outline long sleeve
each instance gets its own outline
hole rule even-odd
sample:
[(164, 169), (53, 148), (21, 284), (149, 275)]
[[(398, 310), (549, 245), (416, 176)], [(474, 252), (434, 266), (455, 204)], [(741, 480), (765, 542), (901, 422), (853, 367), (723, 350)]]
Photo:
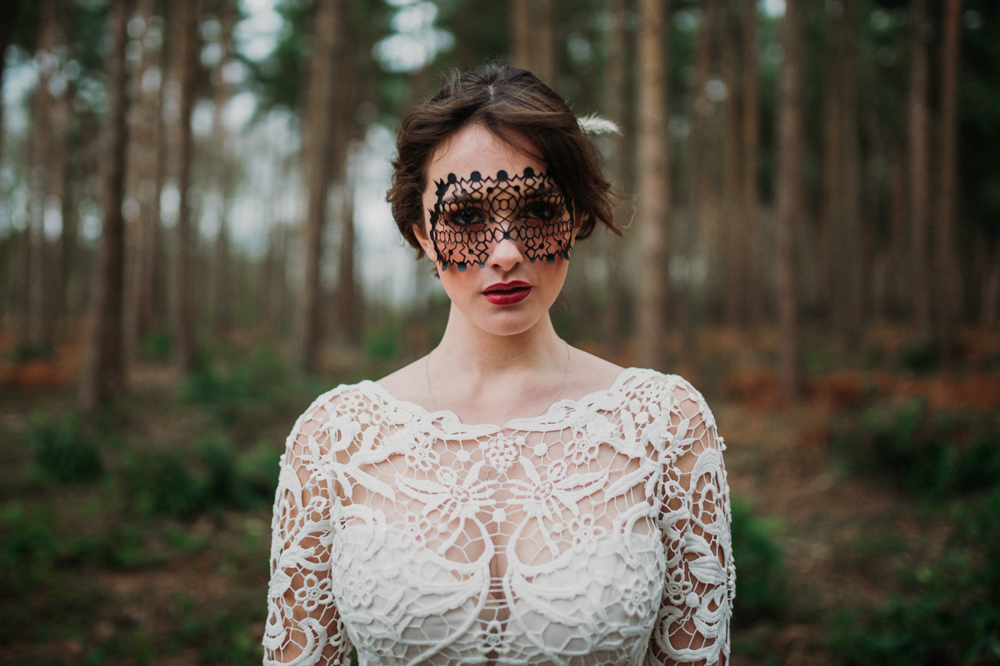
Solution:
[(297, 422), (286, 442), (272, 519), (271, 574), (268, 596), (268, 617), (263, 644), (265, 649), (264, 665), (289, 664), (300, 666), (319, 664), (339, 666), (349, 664), (350, 646), (335, 604), (335, 592), (330, 573), (331, 561), (331, 520), (334, 497), (329, 476), (324, 470), (324, 462), (329, 456), (328, 428), (330, 407), (321, 397)]
[(724, 444), (718, 435), (714, 418), (702, 396), (684, 381), (671, 387), (664, 397), (664, 447), (667, 464), (662, 481), (662, 505), (659, 524), (665, 547), (667, 566), (661, 604), (645, 661), (650, 666), (697, 663), (709, 666), (729, 663), (729, 627), (735, 590), (735, 578), (730, 529), (729, 491), (722, 454)]

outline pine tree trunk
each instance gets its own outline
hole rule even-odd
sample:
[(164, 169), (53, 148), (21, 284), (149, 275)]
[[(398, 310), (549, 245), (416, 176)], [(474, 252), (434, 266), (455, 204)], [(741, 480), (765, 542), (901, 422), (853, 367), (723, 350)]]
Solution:
[(338, 271), (338, 311), (341, 324), (341, 334), (346, 344), (351, 347), (357, 347), (361, 341), (363, 317), (362, 304), (355, 277), (355, 251), (356, 239), (354, 223), (354, 203), (353, 190), (345, 187), (341, 217), (341, 230)]
[(510, 9), (510, 20), (512, 39), (512, 59), (515, 66), (530, 70), (541, 80), (551, 85), (555, 71), (555, 49), (553, 31), (554, 9), (552, 0), (511, 0)]
[(746, 256), (745, 290), (748, 315), (755, 324), (761, 324), (764, 318), (763, 287), (758, 272), (762, 265), (760, 256), (759, 201), (758, 178), (759, 167), (760, 133), (758, 34), (758, 12), (756, 0), (741, 0), (742, 20), (742, 80), (743, 84), (742, 107), (742, 169), (742, 217), (746, 228), (745, 247), (741, 250)]
[(664, 39), (666, 18), (670, 15), (669, 2), (662, 0), (639, 0), (639, 34), (637, 103), (638, 111), (638, 208), (636, 218), (640, 243), (638, 309), (638, 363), (654, 369), (664, 369), (664, 328), (667, 293), (667, 223), (670, 218), (670, 184), (667, 121), (669, 117), (667, 79), (669, 51)]
[(31, 180), (31, 200), (28, 287), (27, 334), (29, 345), (36, 350), (49, 350), (52, 344), (51, 306), (47, 300), (51, 290), (47, 288), (47, 243), (45, 237), (45, 218), (52, 186), (53, 117), (50, 84), (53, 72), (57, 64), (56, 49), (58, 36), (59, 6), (57, 0), (42, 0), (39, 11), (39, 29), (36, 58), (39, 64), (38, 83), (35, 92), (35, 107), (32, 121), (33, 165)]
[(746, 223), (741, 204), (743, 189), (740, 157), (741, 131), (740, 99), (742, 90), (739, 82), (738, 51), (739, 42), (736, 32), (736, 19), (732, 0), (722, 3), (720, 21), (721, 75), (727, 91), (726, 99), (722, 102), (723, 133), (722, 229), (720, 267), (724, 281), (723, 298), (725, 320), (732, 327), (744, 322), (743, 307), (746, 302), (746, 272), (744, 268), (748, 250), (746, 239)]
[(911, 258), (912, 284), (911, 289), (914, 323), (921, 335), (929, 336), (931, 332), (930, 258), (928, 221), (929, 209), (929, 149), (928, 70), (926, 36), (926, 0), (911, 0), (911, 77), (908, 104), (909, 166), (909, 193), (911, 237)]
[(159, 209), (161, 170), (163, 146), (160, 136), (162, 129), (162, 27), (154, 13), (157, 0), (139, 0), (135, 18), (142, 23), (143, 31), (136, 39), (141, 46), (141, 55), (132, 72), (133, 103), (130, 112), (130, 137), (126, 183), (126, 272), (124, 329), (126, 361), (131, 363), (136, 357), (139, 338), (151, 328), (150, 301), (154, 296), (149, 279), (157, 261), (152, 242), (159, 228)]
[[(18, 2), (0, 3), (0, 91), (2, 91), (5, 77), (7, 60), (7, 49), (12, 40), (13, 32), (21, 6)], [(0, 330), (4, 330), (4, 322), (7, 309), (7, 302), (10, 283), (14, 281), (10, 267), (13, 262), (13, 249), (15, 245), (11, 239), (4, 243), (3, 252), (4, 268), (0, 270)], [(4, 105), (0, 102), (0, 163), (2, 163), (5, 136), (4, 127)]]
[(111, 43), (108, 59), (109, 85), (108, 118), (103, 155), (104, 164), (102, 201), (103, 221), (93, 305), (91, 313), (86, 364), (82, 377), (80, 398), (83, 409), (89, 411), (108, 403), (121, 392), (125, 385), (123, 348), (122, 344), (125, 228), (122, 212), (127, 141), (126, 52), (128, 15), (127, 0), (113, 0), (110, 12), (110, 27)]
[(803, 96), (802, 85), (803, 53), (801, 3), (788, 2), (782, 28), (784, 59), (781, 69), (779, 86), (776, 191), (777, 217), (776, 225), (777, 247), (777, 275), (780, 354), (781, 358), (780, 379), (785, 394), (793, 399), (801, 393), (803, 383), (800, 354), (796, 269), (796, 233), (805, 213), (803, 186)]
[(335, 112), (335, 88), (337, 60), (338, 5), (341, 0), (317, 0), (314, 10), (310, 64), (304, 110), (304, 164), (308, 190), (307, 213), (302, 238), (304, 243), (305, 273), (299, 342), (301, 364), (304, 372), (313, 373), (319, 369), (320, 353), (322, 338), (320, 307), (322, 292), (320, 277), (328, 194), (332, 174), (334, 139), (331, 117)]
[[(721, 265), (719, 249), (721, 239), (719, 201), (718, 138), (715, 102), (709, 96), (709, 85), (715, 69), (718, 25), (720, 16), (719, 0), (701, 0), (702, 18), (696, 38), (695, 61), (697, 88), (694, 94), (689, 157), (694, 178), (695, 234), (697, 240), (689, 259), (705, 261), (706, 279), (704, 284), (696, 284), (695, 270), (690, 271), (686, 285), (687, 299), (692, 307), (687, 315), (696, 320), (701, 320), (706, 311), (713, 314), (723, 284), (720, 273)], [(694, 330), (699, 321), (688, 321), (685, 349), (690, 352)]]
[(192, 299), (193, 240), (191, 226), (191, 173), (193, 157), (193, 139), (190, 121), (194, 102), (195, 71), (198, 52), (197, 20), (199, 0), (178, 0), (175, 5), (174, 28), (176, 50), (175, 69), (179, 83), (179, 115), (174, 126), (176, 151), (176, 182), (179, 192), (179, 210), (174, 232), (175, 236), (172, 306), (173, 361), (176, 372), (180, 378), (192, 371), (195, 365), (194, 319), (195, 315)]
[(946, 0), (941, 61), (941, 102), (940, 135), (940, 207), (936, 226), (935, 257), (937, 335), (941, 356), (949, 366), (954, 362), (956, 331), (962, 310), (961, 274), (956, 264), (957, 194), (957, 158), (959, 57), (962, 4), (961, 0)]
[[(625, 84), (626, 74), (625, 41), (625, 0), (607, 0), (608, 30), (606, 37), (606, 51), (603, 94), (603, 110), (611, 120), (623, 126), (625, 120)], [(605, 247), (604, 255), (608, 265), (608, 296), (603, 322), (605, 345), (613, 356), (620, 350), (623, 332), (625, 290), (622, 261), (623, 241), (609, 234), (601, 234), (600, 240)], [(625, 175), (625, 155), (623, 139), (620, 135), (607, 135), (607, 162), (606, 173), (611, 183), (620, 191), (624, 191)], [(616, 218), (620, 221), (628, 215), (620, 204), (616, 209)]]
[(844, 63), (845, 50), (839, 25), (843, 18), (843, 5), (839, 2), (826, 2), (823, 14), (825, 25), (823, 84), (821, 88), (822, 106), (821, 203), (819, 219), (819, 238), (815, 248), (821, 304), (830, 320), (839, 323), (844, 310), (841, 304), (844, 297), (843, 286), (839, 281), (843, 274), (840, 268), (845, 260), (844, 231), (843, 181), (844, 169), (842, 128), (845, 102), (846, 78)]
[(232, 95), (232, 87), (226, 80), (224, 74), (226, 68), (233, 60), (233, 32), (235, 17), (231, 0), (222, 0), (219, 5), (217, 19), (220, 25), (219, 43), (223, 53), (216, 68), (214, 79), (215, 95), (213, 151), (215, 185), (219, 196), (218, 222), (219, 226), (215, 242), (212, 312), (213, 316), (213, 332), (216, 338), (223, 338), (230, 327), (230, 280), (229, 205), (232, 194), (232, 172), (227, 153), (229, 134), (225, 126), (224, 111)]
[[(338, 58), (342, 64), (338, 69), (335, 85), (339, 93), (336, 102), (336, 112), (333, 122), (335, 128), (332, 181), (338, 185), (342, 195), (335, 217), (339, 230), (337, 297), (338, 307), (336, 311), (340, 338), (348, 347), (357, 347), (361, 338), (361, 305), (356, 282), (354, 260), (356, 240), (353, 215), (354, 211), (353, 183), (349, 178), (347, 167), (350, 157), (350, 148), (357, 132), (356, 111), (359, 95), (357, 73), (359, 65), (358, 44), (352, 31), (344, 30), (337, 48)], [(338, 6), (338, 22), (343, 25), (353, 25), (354, 21), (350, 3), (344, 2)]]

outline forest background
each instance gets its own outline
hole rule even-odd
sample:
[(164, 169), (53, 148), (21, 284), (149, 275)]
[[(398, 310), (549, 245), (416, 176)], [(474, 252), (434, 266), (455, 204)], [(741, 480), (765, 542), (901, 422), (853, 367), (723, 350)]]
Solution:
[(435, 89), (444, 71), (498, 60), (529, 67), (569, 100), (579, 116), (598, 112), (622, 128), (595, 138), (620, 198), (623, 239), (601, 233), (578, 245), (553, 320), (568, 341), (620, 363), (680, 372), (706, 393), (727, 443), (739, 583), (733, 637), (733, 664), (987, 664), (1000, 657), (1000, 5), (990, 0), (178, 0), (6, 0), (0, 4), (0, 519), (0, 663), (258, 663), (264, 624), (270, 510), (284, 435), (315, 395), (338, 383), (379, 376), (429, 351), (444, 328), (448, 303), (429, 268), (399, 241), (384, 200), (394, 127), (403, 112)]

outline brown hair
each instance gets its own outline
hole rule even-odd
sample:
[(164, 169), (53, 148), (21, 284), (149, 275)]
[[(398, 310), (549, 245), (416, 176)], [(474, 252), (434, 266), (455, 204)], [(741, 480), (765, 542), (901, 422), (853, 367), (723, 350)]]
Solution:
[(426, 170), (432, 154), (443, 141), (464, 126), (479, 123), (503, 140), (510, 142), (509, 133), (519, 132), (534, 145), (549, 174), (566, 190), (582, 220), (576, 239), (588, 238), (598, 221), (620, 236), (621, 230), (615, 225), (612, 188), (601, 172), (598, 151), (579, 126), (576, 116), (561, 97), (529, 71), (491, 63), (458, 76), (453, 75), (430, 100), (408, 112), (400, 124), (396, 142), (398, 155), (392, 160), (393, 180), (386, 197), (401, 233), (408, 243), (421, 252), (412, 227), (423, 224), (422, 196), (426, 186)]

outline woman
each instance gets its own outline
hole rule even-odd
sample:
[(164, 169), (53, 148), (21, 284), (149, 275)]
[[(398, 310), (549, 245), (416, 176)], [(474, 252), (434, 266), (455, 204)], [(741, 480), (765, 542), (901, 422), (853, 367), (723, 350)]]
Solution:
[(452, 306), (442, 342), (427, 356), (378, 381), (339, 387), (321, 396), (299, 419), (287, 442), (275, 506), (265, 663), (347, 664), (353, 646), (362, 664), (714, 664), (728, 662), (728, 629), (735, 579), (730, 547), (728, 489), (714, 420), (702, 397), (683, 379), (643, 369), (623, 369), (568, 345), (555, 334), (548, 312), (564, 283), (571, 247), (601, 223), (614, 230), (608, 185), (597, 167), (595, 151), (565, 102), (527, 71), (489, 65), (455, 79), (401, 122), (389, 200), (404, 238), (434, 261)]

